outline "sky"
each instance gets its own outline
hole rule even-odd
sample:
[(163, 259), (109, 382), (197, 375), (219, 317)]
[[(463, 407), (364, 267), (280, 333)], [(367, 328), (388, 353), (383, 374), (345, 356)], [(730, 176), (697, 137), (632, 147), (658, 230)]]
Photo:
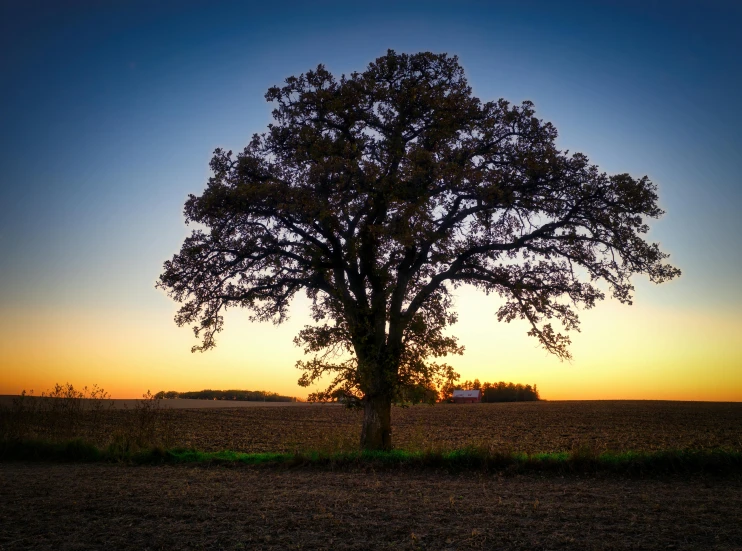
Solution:
[(582, 152), (606, 172), (647, 176), (657, 184), (665, 216), (651, 224), (649, 239), (658, 242), (684, 274), (659, 287), (638, 276), (633, 307), (608, 300), (581, 314), (582, 332), (572, 335), (572, 362), (561, 362), (537, 346), (524, 323), (498, 324), (494, 314), (500, 302), (470, 289), (457, 290), (458, 324), (451, 330), (466, 348), (466, 355), (448, 359), (464, 379), (536, 383), (544, 399), (607, 399), (742, 400), (742, 152), (742, 34), (742, 3), (729, 1), (481, 2), (226, 2), (48, 1), (0, 2), (0, 395), (34, 389), (36, 395), (58, 383), (102, 387), (118, 398), (136, 397), (149, 390), (250, 389), (306, 397), (293, 364), (303, 356), (291, 339), (309, 320), (307, 298), (298, 297), (284, 326), (250, 323), (244, 310), (229, 311), (216, 349), (192, 355), (193, 332), (172, 322), (178, 305), (154, 286), (165, 260), (172, 258), (189, 232), (181, 212), (187, 195), (202, 193), (209, 176), (208, 162), (215, 147), (238, 150), (271, 122), (271, 106), (263, 97), (268, 88), (323, 63), (335, 75), (361, 70), (388, 50), (446, 52), (458, 56), (475, 95), (483, 100), (534, 101), (537, 116), (557, 126), (559, 148)]

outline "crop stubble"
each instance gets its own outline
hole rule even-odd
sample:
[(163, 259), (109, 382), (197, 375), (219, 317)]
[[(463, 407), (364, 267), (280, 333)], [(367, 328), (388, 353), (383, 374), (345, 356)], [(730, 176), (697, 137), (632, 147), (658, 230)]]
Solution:
[(583, 549), (587, 550), (614, 549), (738, 550), (742, 544), (741, 479), (647, 479), (604, 477), (502, 476), (471, 473), (456, 475), (434, 472), (389, 471), (377, 472), (333, 472), (308, 469), (286, 470), (256, 468), (141, 466), (94, 464), (0, 464), (0, 549), (335, 549)]

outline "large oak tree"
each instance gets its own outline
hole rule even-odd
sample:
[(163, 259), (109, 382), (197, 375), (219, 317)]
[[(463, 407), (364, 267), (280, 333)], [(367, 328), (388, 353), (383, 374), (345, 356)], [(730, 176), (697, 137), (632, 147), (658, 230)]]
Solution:
[(456, 57), (426, 53), (403, 55), (390, 51), (361, 73), (335, 78), (322, 65), (267, 91), (266, 99), (275, 103), (274, 122), (237, 155), (217, 149), (210, 164), (213, 174), (202, 196), (190, 196), (185, 207), (186, 220), (197, 225), (173, 259), (165, 263), (158, 285), (182, 304), (176, 318), (177, 325), (192, 324), (202, 351), (213, 347), (227, 307), (247, 307), (254, 320), (284, 321), (291, 298), (303, 290), (311, 299), (314, 324), (303, 329), (295, 340), (314, 359), (297, 363), (304, 372), (299, 384), (307, 386), (327, 374), (332, 378), (328, 390), (315, 396), (323, 399), (338, 390), (357, 397), (365, 411), (360, 444), (367, 449), (389, 449), (391, 445), (390, 404), (411, 389), (428, 387), (455, 376), (449, 366), (434, 360), (463, 350), (444, 329), (456, 321), (450, 291), (464, 283), (505, 298), (496, 314), (499, 321), (527, 320), (532, 334), (548, 352), (567, 359), (569, 338), (552, 327), (550, 320), (559, 321), (563, 331), (578, 330), (577, 306), (590, 308), (608, 291), (621, 302), (631, 303), (633, 274), (645, 274), (657, 284), (679, 275), (656, 244), (645, 242), (646, 220), (661, 216), (656, 188), (648, 179), (601, 172), (585, 155), (558, 150), (556, 128), (535, 117), (532, 102), (513, 105), (503, 99), (484, 103), (474, 97)]

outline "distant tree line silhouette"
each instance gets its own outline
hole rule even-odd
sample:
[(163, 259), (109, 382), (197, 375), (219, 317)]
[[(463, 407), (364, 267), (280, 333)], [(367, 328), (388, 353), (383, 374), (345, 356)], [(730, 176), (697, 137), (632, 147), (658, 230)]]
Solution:
[(482, 390), (482, 402), (508, 402), (531, 401), (537, 401), (541, 399), (536, 384), (532, 385), (515, 384), (511, 382), (506, 383), (502, 381), (495, 383), (480, 383), (479, 378), (472, 381), (467, 380), (459, 384), (451, 384), (442, 388), (438, 395), (441, 402), (452, 400), (453, 390)]
[(283, 402), (292, 402), (297, 399), (293, 397), (280, 395), (274, 392), (243, 390), (219, 390), (206, 389), (199, 391), (180, 392), (174, 391), (161, 391), (156, 394), (154, 398), (167, 399), (186, 399), (219, 400), (252, 401)]

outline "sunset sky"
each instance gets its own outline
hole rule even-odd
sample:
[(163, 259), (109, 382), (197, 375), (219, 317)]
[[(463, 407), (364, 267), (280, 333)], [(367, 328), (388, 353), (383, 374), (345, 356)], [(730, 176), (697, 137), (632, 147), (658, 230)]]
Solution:
[(709, 1), (501, 2), (260, 2), (64, 2), (2, 2), (0, 24), (0, 394), (47, 390), (57, 382), (101, 386), (117, 398), (136, 397), (146, 391), (242, 388), (306, 397), (293, 364), (303, 356), (291, 339), (309, 319), (307, 298), (296, 299), (286, 325), (250, 324), (244, 311), (230, 311), (215, 350), (191, 355), (192, 331), (174, 326), (175, 303), (154, 286), (164, 261), (177, 252), (188, 231), (181, 211), (188, 193), (200, 194), (209, 176), (208, 163), (215, 147), (238, 150), (271, 122), (271, 106), (263, 97), (268, 88), (322, 63), (336, 75), (362, 69), (389, 49), (407, 53), (430, 51), (457, 54), (476, 96), (484, 100), (534, 101), (538, 116), (557, 126), (560, 148), (583, 152), (606, 172), (648, 176), (659, 185), (660, 203), (667, 215), (652, 224), (649, 240), (658, 241), (684, 275), (659, 287), (638, 276), (633, 307), (607, 300), (581, 315), (583, 332), (573, 335), (573, 362), (559, 362), (526, 336), (526, 323), (500, 324), (494, 316), (499, 300), (464, 288), (456, 295), (460, 322), (451, 330), (466, 348), (465, 356), (449, 359), (463, 379), (536, 383), (545, 399), (631, 399), (742, 400), (742, 34), (742, 3)]

